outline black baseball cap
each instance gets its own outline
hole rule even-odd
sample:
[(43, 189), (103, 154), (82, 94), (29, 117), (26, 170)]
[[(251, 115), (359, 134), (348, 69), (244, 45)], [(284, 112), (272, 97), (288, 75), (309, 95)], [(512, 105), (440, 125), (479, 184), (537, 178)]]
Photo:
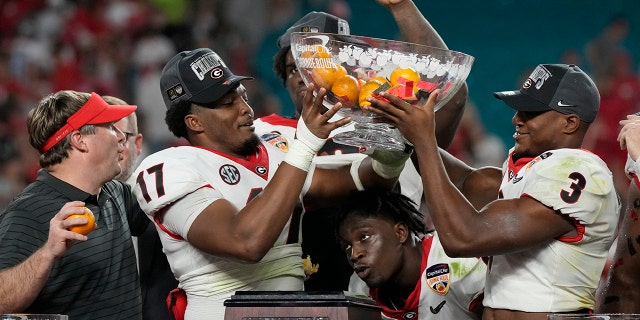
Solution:
[(216, 101), (234, 88), (236, 84), (242, 80), (248, 79), (252, 79), (252, 77), (234, 75), (220, 57), (213, 50), (206, 48), (200, 48), (190, 51), (182, 51), (169, 60), (162, 71), (160, 79), (160, 88), (167, 109), (177, 105), (183, 101), (189, 101), (193, 103), (204, 105), (208, 105)]
[(291, 45), (291, 33), (296, 32), (308, 32), (331, 33), (345, 35), (350, 34), (349, 24), (346, 20), (324, 12), (311, 11), (307, 14), (297, 21), (289, 28), (287, 29), (285, 33), (278, 38), (277, 44), (280, 49)]
[(597, 87), (590, 77), (577, 66), (564, 64), (539, 64), (524, 82), (520, 90), (512, 91), (495, 92), (494, 96), (503, 101), (512, 108), (519, 111), (532, 112), (538, 112), (554, 110), (564, 114), (577, 114), (581, 120), (590, 123), (594, 121), (598, 112), (600, 104), (600, 97)]

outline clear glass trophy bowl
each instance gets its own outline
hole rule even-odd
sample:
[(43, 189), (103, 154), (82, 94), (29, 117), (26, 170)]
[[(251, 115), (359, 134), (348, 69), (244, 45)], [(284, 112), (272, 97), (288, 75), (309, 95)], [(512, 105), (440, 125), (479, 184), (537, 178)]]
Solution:
[(386, 124), (373, 121), (375, 114), (363, 111), (362, 106), (369, 103), (365, 98), (369, 96), (383, 100), (378, 94), (384, 90), (412, 104), (424, 101), (433, 90), (442, 89), (435, 106), (436, 111), (443, 107), (463, 84), (469, 74), (474, 58), (464, 53), (405, 42), (350, 35), (342, 35), (326, 33), (296, 32), (291, 35), (291, 50), (297, 67), (306, 85), (313, 83), (315, 95), (322, 86), (327, 90), (323, 103), (328, 108), (339, 102), (345, 106), (337, 113), (341, 116), (350, 116), (355, 124), (355, 130), (338, 133), (332, 138), (335, 142), (347, 145), (377, 149), (404, 150), (404, 139), (398, 130)]

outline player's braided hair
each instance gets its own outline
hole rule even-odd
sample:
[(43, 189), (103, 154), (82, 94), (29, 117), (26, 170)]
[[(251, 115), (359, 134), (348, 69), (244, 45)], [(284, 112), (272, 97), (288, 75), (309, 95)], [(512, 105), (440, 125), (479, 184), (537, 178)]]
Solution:
[(347, 217), (351, 215), (357, 215), (364, 218), (375, 217), (386, 218), (396, 223), (400, 222), (405, 224), (412, 233), (419, 234), (424, 234), (430, 232), (427, 227), (422, 214), (416, 208), (416, 204), (409, 198), (399, 193), (394, 191), (375, 189), (370, 189), (362, 191), (355, 191), (351, 193), (345, 204), (341, 207), (337, 216), (337, 221), (336, 236), (342, 224)]

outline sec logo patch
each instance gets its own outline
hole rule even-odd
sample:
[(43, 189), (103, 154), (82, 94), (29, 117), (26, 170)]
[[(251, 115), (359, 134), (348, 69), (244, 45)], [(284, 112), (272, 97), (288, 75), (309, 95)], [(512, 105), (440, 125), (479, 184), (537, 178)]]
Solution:
[(240, 172), (235, 166), (227, 164), (220, 167), (219, 172), (220, 176), (224, 182), (230, 185), (234, 185), (238, 183), (240, 180)]

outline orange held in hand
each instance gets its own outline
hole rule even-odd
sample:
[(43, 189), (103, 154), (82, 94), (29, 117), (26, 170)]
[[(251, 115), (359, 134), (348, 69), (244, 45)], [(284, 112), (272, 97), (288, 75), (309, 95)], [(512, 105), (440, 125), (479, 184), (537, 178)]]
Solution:
[(73, 226), (68, 228), (68, 230), (81, 234), (86, 235), (92, 232), (95, 228), (95, 217), (91, 210), (85, 207), (84, 208), (85, 210), (83, 214), (73, 214), (66, 218), (68, 219), (73, 218), (85, 218), (89, 221), (86, 224)]

